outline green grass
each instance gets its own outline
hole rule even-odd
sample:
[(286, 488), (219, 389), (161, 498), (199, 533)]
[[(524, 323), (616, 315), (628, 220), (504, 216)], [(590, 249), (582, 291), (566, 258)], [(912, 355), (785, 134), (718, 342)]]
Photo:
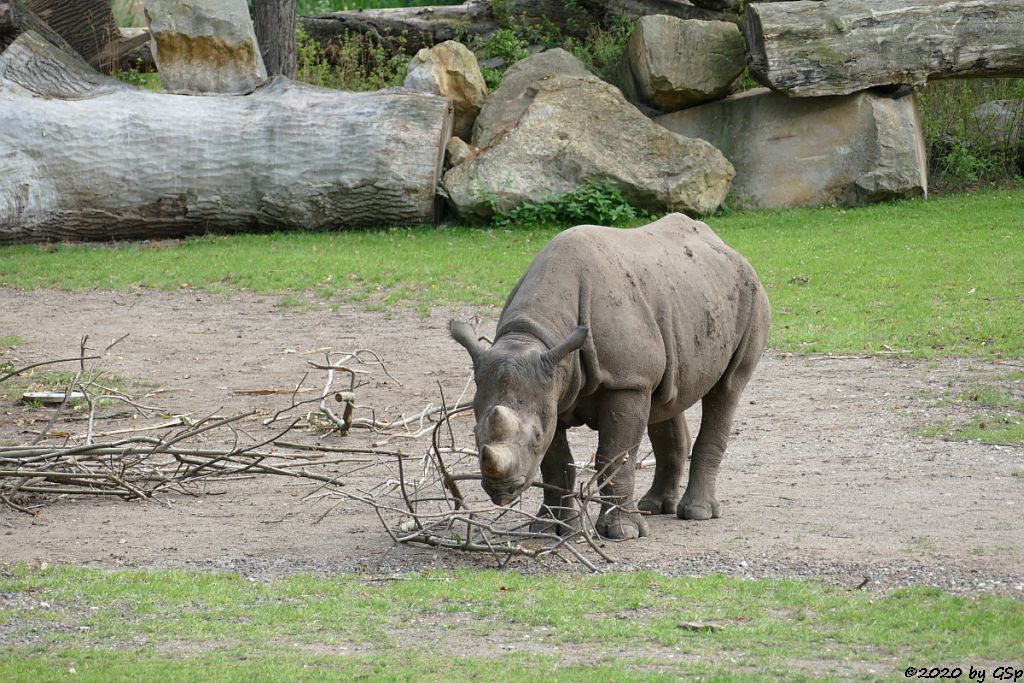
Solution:
[[(706, 675), (721, 680), (820, 680), (821, 676), (893, 681), (908, 666), (1016, 661), (1024, 628), (1024, 601), (990, 596), (958, 598), (933, 589), (900, 590), (883, 597), (792, 580), (742, 580), (719, 577), (673, 579), (651, 573), (528, 577), (493, 571), (405, 576), (383, 582), (347, 575), (325, 578), (298, 576), (268, 582), (250, 581), (236, 575), (177, 570), (115, 571), (60, 567), (35, 572), (20, 567), (0, 578), (0, 595), (21, 598), (0, 613), (0, 681), (57, 680), (74, 668), (77, 681), (152, 680), (326, 680), (368, 677), (377, 680), (674, 680)], [(710, 627), (694, 631), (679, 624), (697, 624)]]
[[(0, 347), (15, 347), (27, 343), (24, 338), (14, 335), (0, 335)], [(3, 350), (0, 350), (0, 354), (2, 354)]]
[[(1024, 400), (1018, 399), (1009, 391), (1003, 388), (981, 385), (956, 397), (952, 402), (967, 407), (974, 413), (969, 420), (962, 422), (945, 421), (940, 424), (919, 431), (920, 435), (940, 438), (951, 441), (975, 441), (987, 444), (1009, 445), (1024, 444)], [(1014, 373), (1008, 378), (1010, 382), (1019, 381)]]
[[(854, 209), (829, 208), (730, 213), (706, 219), (718, 233), (755, 264), (773, 305), (772, 348), (800, 353), (898, 353), (917, 358), (949, 356), (1021, 357), (1024, 346), (1024, 190), (994, 190), (972, 194), (877, 205)], [(244, 289), (263, 294), (292, 295), (301, 292), (324, 302), (354, 301), (368, 307), (425, 311), (435, 305), (499, 306), (531, 258), (559, 229), (551, 226), (514, 229), (455, 227), (199, 237), (180, 241), (92, 245), (0, 246), (0, 286), (175, 290), (185, 285), (217, 291)]]

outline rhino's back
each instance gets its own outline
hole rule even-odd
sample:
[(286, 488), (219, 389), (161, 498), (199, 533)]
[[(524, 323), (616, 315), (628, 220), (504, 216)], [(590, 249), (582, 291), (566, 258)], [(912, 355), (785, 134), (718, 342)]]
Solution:
[(580, 395), (589, 395), (600, 389), (644, 389), (652, 392), (652, 417), (690, 405), (711, 388), (724, 371), (749, 322), (749, 312), (760, 286), (752, 268), (705, 224), (674, 213), (654, 223), (630, 230), (581, 225), (559, 234), (539, 253), (507, 300), (497, 333), (517, 329), (533, 332), (550, 346), (564, 338), (579, 323), (592, 330), (579, 358), (584, 379)]

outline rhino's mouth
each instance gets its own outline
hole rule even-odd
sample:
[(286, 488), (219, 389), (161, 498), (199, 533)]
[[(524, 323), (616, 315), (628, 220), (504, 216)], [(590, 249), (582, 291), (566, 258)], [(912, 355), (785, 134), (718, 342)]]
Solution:
[(503, 482), (496, 485), (484, 480), (482, 484), (484, 490), (491, 499), (494, 504), (504, 507), (509, 505), (519, 498), (525, 486), (525, 482), (511, 482), (507, 483)]

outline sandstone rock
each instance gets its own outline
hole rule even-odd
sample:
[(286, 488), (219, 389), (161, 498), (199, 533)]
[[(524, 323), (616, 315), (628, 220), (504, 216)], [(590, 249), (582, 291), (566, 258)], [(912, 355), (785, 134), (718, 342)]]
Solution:
[(166, 91), (180, 94), (220, 93), (235, 94), (246, 93), (266, 81), (267, 76), (245, 0), (150, 0), (146, 5), (146, 14), (152, 39), (152, 52)]
[(472, 139), (473, 143), (481, 147), (489, 145), (508, 126), (514, 123), (530, 103), (530, 98), (523, 94), (534, 82), (543, 81), (559, 76), (591, 77), (592, 75), (578, 58), (558, 47), (529, 57), (513, 64), (505, 73), (499, 86), (485, 102), (475, 122)]
[(643, 103), (664, 111), (673, 111), (723, 97), (728, 94), (745, 68), (745, 43), (737, 26), (729, 22), (718, 21), (686, 20), (664, 15), (652, 15), (640, 18), (629, 39), (621, 70), (624, 91), (631, 101)]
[(473, 153), (473, 148), (462, 139), (456, 136), (452, 136), (448, 141), (445, 148), (446, 156), (448, 163), (451, 167), (455, 167), (466, 161)]
[(1024, 144), (1024, 100), (994, 100), (977, 106), (971, 114), (971, 118), (991, 150), (1008, 150), (1014, 147)]
[[(618, 89), (593, 76), (558, 75), (541, 70), (540, 78), (525, 85), (504, 82), (488, 100), (480, 117), (495, 103), (477, 154), (446, 173), (442, 183), (456, 212), (465, 220), (489, 219), (495, 209), (505, 212), (526, 201), (541, 201), (551, 194), (562, 194), (588, 179), (609, 179), (633, 205), (653, 213), (676, 211), (706, 213), (715, 210), (727, 195), (734, 170), (722, 154), (710, 144), (676, 135), (650, 121), (626, 100)], [(536, 65), (525, 64), (521, 70), (533, 69)]]
[(716, 102), (657, 117), (656, 122), (677, 133), (704, 139), (721, 149), (737, 169), (732, 194), (739, 206), (760, 208), (837, 204), (848, 205), (927, 194), (927, 166), (923, 137), (913, 94), (891, 97), (867, 91), (845, 96), (813, 98), (788, 98), (765, 89), (753, 89)]
[(488, 89), (484, 81), (475, 55), (467, 47), (455, 41), (447, 41), (419, 51), (409, 64), (409, 71), (404, 83), (404, 87), (414, 90), (447, 97), (454, 103), (455, 119), (453, 131), (456, 136), (466, 139), (470, 138), (474, 122), (488, 93)]

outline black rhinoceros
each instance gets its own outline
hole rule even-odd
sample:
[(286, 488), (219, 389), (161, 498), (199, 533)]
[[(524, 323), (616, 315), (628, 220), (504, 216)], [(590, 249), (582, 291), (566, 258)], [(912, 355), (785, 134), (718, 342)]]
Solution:
[[(493, 346), (485, 347), (465, 322), (451, 321), (450, 334), (471, 354), (476, 384), (474, 404), (483, 488), (497, 505), (508, 505), (534, 478), (539, 466), (544, 482), (571, 492), (576, 475), (566, 437), (566, 428), (586, 424), (599, 432), (596, 468), (614, 473), (600, 482), (603, 503), (596, 530), (605, 538), (622, 539), (646, 535), (647, 526), (639, 511), (655, 514), (675, 512), (682, 519), (705, 519), (720, 516), (714, 485), (738, 400), (763, 352), (770, 324), (769, 302), (753, 268), (706, 225), (676, 213), (634, 230), (581, 225), (558, 234), (535, 258), (508, 297), (499, 321)], [(657, 460), (653, 484), (636, 506), (633, 495), (635, 457), (646, 428)], [(701, 400), (702, 422), (693, 447), (687, 487), (680, 500), (679, 487), (691, 440), (682, 411)], [(568, 523), (578, 517), (569, 498), (548, 487), (540, 514)]]

